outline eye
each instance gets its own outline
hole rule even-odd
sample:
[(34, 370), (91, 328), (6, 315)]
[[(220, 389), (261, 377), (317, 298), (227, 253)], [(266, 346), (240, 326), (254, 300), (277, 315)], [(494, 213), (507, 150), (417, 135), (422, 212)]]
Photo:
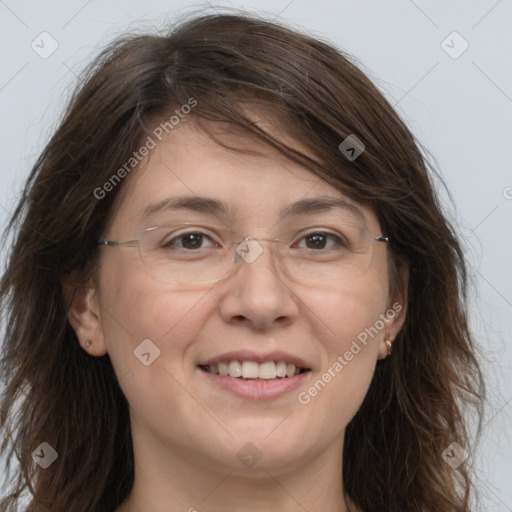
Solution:
[(317, 250), (331, 249), (335, 246), (343, 247), (347, 247), (345, 240), (339, 236), (333, 233), (325, 232), (312, 232), (302, 237), (300, 241), (305, 241), (305, 247), (303, 246), (302, 248)]
[(181, 234), (172, 238), (168, 240), (164, 239), (161, 244), (162, 248), (175, 249), (191, 250), (204, 249), (203, 242), (210, 241), (211, 244), (218, 246), (217, 242), (213, 242), (212, 238), (204, 233), (198, 231)]

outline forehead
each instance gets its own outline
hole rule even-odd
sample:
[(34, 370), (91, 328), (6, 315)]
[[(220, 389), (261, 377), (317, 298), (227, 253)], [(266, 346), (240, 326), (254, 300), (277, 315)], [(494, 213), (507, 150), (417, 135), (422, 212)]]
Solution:
[[(114, 222), (120, 222), (124, 225), (142, 227), (145, 222), (165, 210), (171, 210), (180, 207), (184, 210), (235, 218), (239, 222), (253, 222), (256, 228), (262, 227), (286, 215), (296, 215), (327, 211), (326, 204), (330, 202), (330, 208), (346, 207), (346, 212), (362, 216), (364, 224), (375, 227), (376, 217), (370, 208), (355, 202), (318, 176), (288, 159), (276, 150), (250, 136), (242, 134), (227, 123), (213, 122), (203, 122), (211, 137), (194, 121), (185, 120), (161, 140), (141, 162), (123, 185), (123, 192)], [(279, 134), (279, 140), (315, 159), (319, 159), (310, 148)], [(267, 122), (258, 121), (266, 130), (270, 131)]]

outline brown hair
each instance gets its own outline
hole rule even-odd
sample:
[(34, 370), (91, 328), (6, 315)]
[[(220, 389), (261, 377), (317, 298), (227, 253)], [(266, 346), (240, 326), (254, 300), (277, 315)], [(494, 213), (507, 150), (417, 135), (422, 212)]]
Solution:
[[(122, 184), (98, 200), (95, 195), (151, 134), (150, 128), (193, 98), (198, 102), (190, 114), (196, 119), (227, 121), (272, 146), (326, 180), (353, 199), (373, 204), (384, 233), (390, 236), (389, 252), (392, 270), (407, 265), (410, 273), (406, 322), (394, 343), (392, 357), (379, 361), (363, 405), (346, 428), (342, 483), (354, 503), (366, 511), (382, 504), (394, 511), (469, 512), (475, 484), (468, 460), (454, 470), (442, 459), (442, 452), (454, 441), (469, 451), (471, 444), (465, 412), (470, 405), (481, 419), (484, 384), (467, 318), (467, 275), (465, 259), (458, 240), (433, 191), (433, 171), (412, 134), (380, 92), (347, 55), (328, 44), (252, 15), (200, 15), (181, 23), (167, 35), (125, 35), (109, 45), (90, 66), (66, 110), (63, 120), (34, 166), (6, 232), (15, 236), (7, 267), (0, 284), (0, 302), (5, 323), (0, 374), (5, 387), (1, 406), (2, 450), (10, 462), (15, 454), (21, 468), (10, 481), (11, 493), (0, 502), (0, 512), (17, 510), (18, 497), (28, 486), (33, 496), (27, 512), (111, 512), (127, 498), (133, 484), (134, 466), (128, 408), (108, 355), (92, 359), (80, 346), (69, 323), (61, 283), (70, 272), (78, 273), (77, 286), (92, 277), (98, 252), (96, 242), (103, 234)], [(254, 124), (241, 107), (249, 103), (275, 115), (283, 132), (309, 145), (321, 158), (314, 160), (289, 147)], [(43, 471), (30, 455), (44, 441), (58, 451), (58, 462)], [(365, 150), (351, 162), (337, 147), (351, 133), (365, 143)], [(393, 286), (399, 287), (398, 272), (393, 273)]]

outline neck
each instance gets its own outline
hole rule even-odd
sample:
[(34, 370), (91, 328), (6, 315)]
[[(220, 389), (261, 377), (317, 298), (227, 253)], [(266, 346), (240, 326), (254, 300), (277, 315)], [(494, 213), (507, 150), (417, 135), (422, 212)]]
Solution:
[(298, 508), (310, 512), (321, 512), (328, 510), (339, 512), (360, 512), (344, 493), (342, 482), (342, 461), (343, 435), (326, 449), (314, 456), (303, 456), (303, 460), (297, 460), (283, 468), (277, 465), (244, 470), (221, 466), (218, 462), (199, 460), (197, 456), (178, 448), (162, 457), (162, 446), (152, 448), (147, 444), (143, 447), (134, 446), (135, 464), (135, 482), (130, 496), (116, 512), (223, 512), (242, 508), (248, 512), (267, 512), (274, 509), (283, 512), (295, 512)]

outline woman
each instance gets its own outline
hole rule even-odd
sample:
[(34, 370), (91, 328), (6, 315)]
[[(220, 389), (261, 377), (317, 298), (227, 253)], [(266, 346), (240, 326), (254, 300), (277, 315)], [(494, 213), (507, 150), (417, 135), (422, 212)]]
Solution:
[(466, 265), (460, 245), (434, 194), (428, 167), (415, 139), (385, 99), (347, 56), (327, 44), (253, 16), (207, 15), (184, 22), (167, 36), (127, 36), (111, 44), (89, 69), (62, 122), (33, 169), (9, 227), (16, 237), (0, 289), (6, 328), (1, 372), (6, 388), (2, 404), (3, 451), (12, 458), (15, 449), (21, 468), (0, 510), (16, 510), (17, 495), (28, 485), (33, 497), (27, 511), (98, 511), (102, 512), (259, 510), (358, 511), (473, 511), (474, 483), (467, 456), (471, 449), (464, 409), (471, 405), (480, 415), (484, 388), (466, 313)]

